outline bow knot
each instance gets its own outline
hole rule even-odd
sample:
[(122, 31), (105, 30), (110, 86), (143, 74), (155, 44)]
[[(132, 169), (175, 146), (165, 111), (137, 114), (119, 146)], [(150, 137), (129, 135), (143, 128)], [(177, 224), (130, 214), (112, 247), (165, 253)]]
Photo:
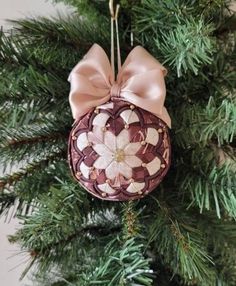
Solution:
[(141, 46), (137, 46), (130, 52), (118, 73), (117, 77), (117, 81), (115, 81), (110, 62), (104, 50), (99, 45), (94, 44), (83, 58), (74, 68), (70, 74), (69, 79), (71, 85), (71, 89), (69, 99), (74, 119), (77, 119), (93, 108), (105, 103), (113, 97), (119, 97), (123, 100), (129, 102), (154, 114), (161, 119), (170, 127), (171, 121), (168, 113), (164, 105), (165, 97), (166, 93), (164, 77), (167, 72), (165, 68)]
[(112, 86), (111, 87), (111, 92), (110, 90), (111, 98), (116, 97), (120, 97), (121, 87), (117, 82), (114, 82)]

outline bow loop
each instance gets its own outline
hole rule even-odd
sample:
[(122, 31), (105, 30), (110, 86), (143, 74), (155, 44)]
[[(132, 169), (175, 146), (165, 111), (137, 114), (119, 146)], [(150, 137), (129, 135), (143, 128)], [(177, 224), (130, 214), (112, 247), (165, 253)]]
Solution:
[(99, 45), (94, 44), (83, 58), (75, 67), (68, 78), (71, 83), (71, 89), (69, 99), (74, 119), (77, 119), (86, 113), (91, 109), (106, 102), (112, 97), (116, 97), (120, 96), (122, 100), (127, 101), (154, 114), (163, 120), (170, 128), (171, 121), (167, 111), (164, 106), (165, 96), (166, 93), (164, 77), (168, 71), (152, 56), (143, 48), (140, 46), (135, 47), (130, 53), (126, 59), (117, 76), (117, 81), (115, 81), (112, 69), (108, 58), (104, 50)]

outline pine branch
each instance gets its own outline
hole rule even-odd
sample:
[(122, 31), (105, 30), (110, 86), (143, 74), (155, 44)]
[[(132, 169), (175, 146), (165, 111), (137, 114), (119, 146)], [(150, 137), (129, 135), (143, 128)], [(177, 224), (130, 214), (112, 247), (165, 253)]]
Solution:
[(128, 239), (136, 237), (139, 232), (140, 228), (140, 224), (138, 220), (138, 216), (140, 214), (137, 212), (136, 205), (133, 201), (129, 201), (129, 202), (124, 204), (123, 207), (123, 218), (122, 216), (123, 224), (124, 240), (128, 240)]
[(184, 25), (177, 25), (174, 30), (168, 33), (162, 33), (161, 38), (160, 37), (156, 40), (156, 44), (158, 48), (163, 54), (164, 62), (173, 68), (177, 69), (177, 75), (180, 77), (184, 73), (190, 70), (195, 74), (197, 74), (200, 67), (205, 64), (210, 64), (213, 60), (214, 45), (214, 41), (210, 37), (213, 29), (211, 25), (207, 25), (201, 20), (195, 22), (194, 19), (185, 21)]
[[(203, 232), (206, 232), (205, 236), (208, 241), (209, 245), (208, 249), (211, 249), (215, 262), (218, 273), (218, 280), (221, 281), (222, 285), (228, 285), (233, 286), (236, 278), (234, 269), (236, 264), (235, 256), (236, 242), (236, 227), (235, 222), (232, 218), (225, 216), (220, 220), (215, 217), (213, 212), (212, 214), (208, 213), (202, 216), (200, 226)], [(211, 234), (214, 233), (214, 235)]]
[[(117, 232), (120, 232), (121, 226), (119, 221), (113, 214), (109, 214), (109, 207), (104, 206), (103, 210), (99, 207), (99, 212), (95, 211), (95, 206), (91, 204), (88, 200), (87, 194), (79, 189), (77, 183), (71, 183), (62, 182), (50, 188), (50, 192), (41, 196), (35, 200), (38, 206), (33, 215), (29, 217), (24, 218), (24, 226), (15, 236), (11, 237), (11, 241), (16, 241), (21, 242), (23, 248), (34, 254), (35, 261), (42, 272), (47, 272), (50, 267), (54, 267), (55, 263), (60, 267), (67, 263), (76, 263), (77, 259), (83, 254), (85, 248), (92, 256), (93, 242), (103, 245), (104, 242), (110, 235), (113, 239)], [(103, 212), (107, 209), (107, 214)], [(73, 220), (70, 219), (73, 215)]]
[(235, 161), (235, 156), (232, 152), (232, 147), (227, 147), (220, 148), (214, 144), (209, 145), (211, 146), (194, 148), (184, 151), (176, 161), (176, 187), (179, 193), (184, 199), (189, 201), (189, 206), (195, 206), (199, 207), (201, 213), (207, 210), (214, 210), (219, 218), (224, 212), (231, 216), (235, 217), (235, 206), (236, 185), (234, 184), (235, 178), (235, 170), (236, 166)]
[(0, 138), (0, 147), (3, 148), (5, 147), (14, 148), (20, 147), (20, 145), (27, 145), (39, 143), (44, 142), (48, 142), (52, 141), (52, 143), (56, 142), (60, 139), (64, 139), (65, 141), (69, 134), (62, 129), (65, 122), (59, 123), (61, 122), (48, 122), (45, 120), (40, 124), (23, 125), (23, 126), (16, 128), (15, 127), (9, 128), (9, 126), (4, 126), (1, 130), (2, 138)]
[(185, 173), (185, 178), (181, 184), (180, 189), (184, 189), (184, 194), (191, 194), (191, 201), (190, 205), (197, 205), (202, 213), (204, 209), (205, 210), (210, 210), (215, 209), (216, 213), (219, 218), (221, 217), (222, 213), (226, 213), (230, 216), (236, 217), (236, 185), (234, 184), (235, 178), (235, 171), (232, 170), (228, 164), (219, 168), (215, 167), (208, 173), (198, 172), (196, 171), (192, 173), (191, 172)]
[(100, 1), (92, 0), (54, 0), (52, 1), (56, 3), (63, 2), (76, 8), (80, 14), (84, 15), (93, 20), (95, 20), (98, 18), (96, 17), (101, 17), (101, 15), (105, 15), (104, 19), (105, 21), (108, 19), (109, 13), (108, 8), (108, 4), (106, 0), (98, 0)]
[(42, 168), (48, 166), (49, 163), (54, 162), (54, 161), (64, 155), (64, 151), (59, 150), (59, 151), (52, 152), (52, 153), (45, 157), (40, 160), (34, 159), (19, 170), (9, 175), (2, 176), (0, 179), (0, 189), (7, 189), (19, 182), (27, 176), (37, 171), (37, 170)]
[[(236, 107), (234, 101), (226, 99), (223, 100), (219, 106), (216, 102), (213, 97), (210, 97), (207, 106), (184, 104), (178, 109), (178, 121), (182, 123), (179, 127), (177, 124), (177, 120), (174, 119), (174, 124), (176, 124), (176, 143), (180, 146), (184, 148), (188, 146), (194, 145), (199, 145), (204, 146), (209, 143), (212, 139), (217, 141), (219, 145), (232, 142), (235, 135), (236, 127)], [(180, 119), (183, 109), (185, 115)]]
[(164, 264), (170, 267), (174, 274), (179, 274), (184, 279), (185, 283), (204, 285), (214, 285), (216, 277), (213, 267), (213, 262), (207, 251), (202, 234), (193, 222), (190, 214), (188, 214), (180, 207), (169, 206), (165, 203), (159, 201), (159, 209), (151, 216), (151, 220), (148, 224), (148, 230), (147, 235), (149, 239), (148, 245), (151, 246), (155, 254), (159, 254)]
[[(103, 43), (108, 44), (109, 36), (107, 29), (100, 29), (98, 34), (98, 26), (91, 22), (83, 21), (76, 15), (73, 16), (63, 17), (60, 16), (49, 19), (44, 17), (33, 19), (28, 20), (24, 19), (16, 21), (12, 21), (14, 24), (14, 32), (18, 34), (21, 37), (25, 38), (25, 36), (30, 35), (31, 39), (31, 43), (36, 43), (40, 45), (40, 46), (45, 43), (45, 39), (49, 44), (54, 43), (55, 47), (61, 46), (69, 48), (73, 54), (76, 50), (81, 55), (87, 52), (87, 51), (94, 42), (99, 42)], [(106, 23), (102, 22), (99, 27), (102, 28)], [(80, 48), (78, 51), (78, 46)], [(97, 17), (97, 21), (99, 20)]]
[(118, 249), (116, 245), (117, 244), (116, 240), (109, 244), (105, 249), (104, 257), (98, 260), (99, 265), (97, 265), (93, 272), (82, 276), (83, 280), (78, 285), (102, 285), (106, 286), (119, 285), (142, 285), (151, 286), (153, 281), (152, 277), (154, 277), (153, 272), (150, 268), (149, 264), (150, 260), (144, 258), (142, 251), (144, 247), (142, 244), (138, 244), (133, 238), (128, 240), (122, 245)]

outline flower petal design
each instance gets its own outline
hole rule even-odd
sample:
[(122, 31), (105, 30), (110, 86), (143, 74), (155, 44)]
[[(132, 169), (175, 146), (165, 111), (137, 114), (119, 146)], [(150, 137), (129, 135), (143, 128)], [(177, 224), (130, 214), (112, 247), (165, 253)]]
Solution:
[(136, 113), (132, 110), (126, 110), (122, 112), (121, 113), (120, 115), (125, 122), (126, 124), (130, 124), (136, 122), (140, 121), (139, 120), (139, 119)]
[(155, 128), (148, 128), (147, 131), (147, 133), (145, 141), (148, 143), (152, 144), (152, 145), (156, 146), (159, 140), (159, 134)]
[(114, 158), (110, 155), (105, 155), (107, 156), (102, 156), (97, 158), (93, 165), (96, 169), (105, 169), (109, 166), (113, 159)]
[(107, 200), (127, 200), (141, 198), (149, 193), (159, 184), (170, 165), (170, 140), (168, 130), (163, 122), (156, 116), (126, 101), (120, 100), (108, 101), (96, 108), (95, 112), (91, 111), (85, 116), (76, 122), (70, 135), (69, 160), (73, 174), (83, 187), (97, 197)]
[(130, 184), (126, 190), (127, 191), (131, 193), (136, 193), (142, 190), (143, 190), (144, 186), (145, 188), (145, 184), (144, 182), (140, 183), (138, 182), (134, 182)]
[(143, 161), (136, 156), (132, 155), (128, 156), (125, 156), (125, 163), (129, 165), (132, 168), (141, 166), (143, 162), (141, 162)]
[(128, 144), (124, 149), (125, 154), (128, 155), (133, 155), (137, 154), (138, 151), (142, 146), (140, 142), (132, 142)]
[(95, 144), (94, 146), (93, 144), (93, 149), (95, 150), (97, 154), (103, 157), (110, 156), (112, 156), (113, 153), (106, 145), (102, 144)]
[(85, 178), (88, 179), (89, 179), (90, 169), (87, 165), (86, 166), (84, 162), (83, 161), (80, 165), (80, 171)]
[(124, 149), (124, 147), (130, 143), (129, 134), (128, 130), (124, 129), (118, 134), (118, 135), (116, 139), (116, 148), (119, 149)]
[(115, 190), (112, 188), (111, 187), (109, 184), (105, 183), (103, 184), (98, 185), (98, 187), (101, 191), (106, 193), (111, 194), (115, 193)]
[(119, 167), (119, 173), (125, 177), (125, 178), (130, 179), (132, 176), (132, 168), (129, 166), (124, 162), (120, 162), (118, 163)]
[(94, 125), (98, 126), (103, 127), (107, 124), (107, 120), (108, 120), (110, 116), (106, 113), (100, 113), (94, 117), (93, 121), (93, 125)]
[(93, 130), (89, 132), (88, 133), (88, 138), (89, 142), (91, 142), (95, 144), (101, 143), (102, 144), (103, 144), (104, 138), (104, 133), (101, 128), (102, 127), (97, 126), (93, 126)]
[(81, 151), (89, 145), (88, 138), (87, 139), (87, 134), (88, 133), (84, 132), (80, 134), (77, 139), (77, 146), (80, 151)]
[(157, 157), (155, 157), (152, 161), (147, 164), (146, 167), (150, 175), (152, 175), (156, 173), (158, 171), (159, 171), (161, 164), (161, 162), (159, 158)]
[(113, 152), (117, 151), (116, 150), (116, 137), (112, 132), (108, 131), (106, 131), (104, 135), (104, 144)]
[(107, 177), (107, 178), (112, 180), (116, 178), (119, 174), (119, 166), (117, 162), (116, 161), (112, 161), (110, 165), (105, 169), (105, 173)]

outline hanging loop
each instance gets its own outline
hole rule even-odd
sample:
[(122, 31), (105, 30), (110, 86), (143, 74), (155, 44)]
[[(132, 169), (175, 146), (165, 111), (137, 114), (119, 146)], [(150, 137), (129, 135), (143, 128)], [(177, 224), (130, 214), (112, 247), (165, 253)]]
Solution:
[(112, 0), (109, 1), (109, 6), (111, 17), (114, 21), (115, 20), (118, 19), (118, 15), (120, 6), (119, 4), (116, 5), (116, 9), (114, 12), (114, 1)]
[(118, 20), (118, 18), (120, 6), (118, 3), (114, 12), (114, 1), (112, 0), (109, 1), (109, 6), (111, 17), (111, 64), (114, 77), (115, 79), (115, 70), (114, 51), (114, 21), (115, 23), (116, 32), (117, 50), (117, 59), (118, 71), (120, 70), (121, 66), (120, 46), (119, 41)]

